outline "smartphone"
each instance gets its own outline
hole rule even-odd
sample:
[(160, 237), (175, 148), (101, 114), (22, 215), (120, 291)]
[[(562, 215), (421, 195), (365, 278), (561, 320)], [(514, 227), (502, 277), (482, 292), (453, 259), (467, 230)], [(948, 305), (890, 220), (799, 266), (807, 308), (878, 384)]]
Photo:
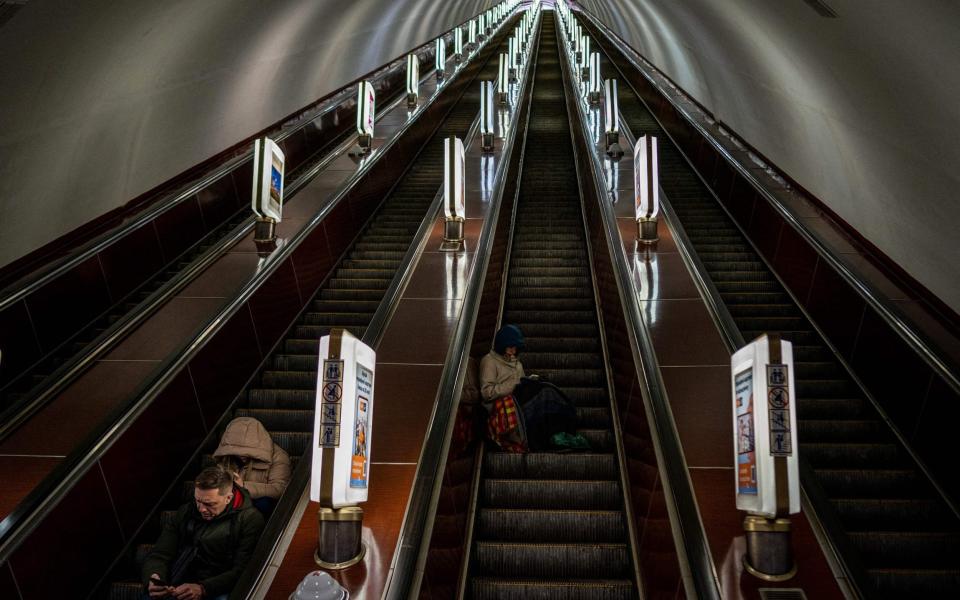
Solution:
[(167, 587), (168, 585), (166, 582), (159, 578), (155, 577), (151, 577), (149, 582), (156, 586), (163, 587)]

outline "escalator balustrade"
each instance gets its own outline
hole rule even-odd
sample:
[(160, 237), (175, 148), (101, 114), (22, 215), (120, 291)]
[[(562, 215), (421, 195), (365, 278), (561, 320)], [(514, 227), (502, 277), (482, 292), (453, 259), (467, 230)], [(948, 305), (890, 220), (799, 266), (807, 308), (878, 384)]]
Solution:
[[(960, 522), (925, 476), (895, 435), (748, 240), (730, 218), (628, 85), (619, 88), (619, 103), (622, 116), (635, 136), (656, 135), (660, 140), (660, 184), (693, 247), (745, 340), (751, 340), (765, 333), (776, 333), (794, 344), (799, 449), (828, 498), (844, 531), (838, 533), (850, 540), (873, 588), (866, 591), (872, 597), (960, 597)], [(875, 368), (897, 368), (893, 365), (879, 365)]]
[[(286, 450), (295, 466), (307, 449), (312, 437), (317, 374), (319, 339), (335, 328), (344, 328), (361, 339), (380, 303), (443, 181), (443, 140), (451, 135), (465, 138), (479, 110), (479, 86), (471, 83), (412, 164), (356, 239), (333, 273), (321, 287), (309, 307), (285, 335), (240, 399), (233, 416), (253, 417), (262, 422), (276, 443)], [(134, 559), (128, 562), (123, 581), (114, 581), (109, 590), (109, 600), (139, 600), (143, 588), (137, 580), (138, 566), (150, 547), (147, 543), (139, 546)], [(492, 79), (496, 77), (495, 47), (505, 38), (501, 33), (478, 60), (486, 60), (476, 79)], [(174, 499), (159, 516), (160, 522), (171, 517), (178, 503), (193, 497), (191, 482), (184, 482), (183, 497)]]

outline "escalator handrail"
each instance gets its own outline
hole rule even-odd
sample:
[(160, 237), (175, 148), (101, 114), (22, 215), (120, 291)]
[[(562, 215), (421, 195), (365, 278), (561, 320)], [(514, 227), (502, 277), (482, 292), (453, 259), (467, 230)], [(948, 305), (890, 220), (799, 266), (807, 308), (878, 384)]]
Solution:
[[(157, 201), (131, 219), (84, 243), (76, 250), (18, 278), (0, 292), (0, 311), (24, 298), (121, 239), (151, 222), (155, 219), (236, 170), (253, 157), (252, 142), (249, 147), (211, 168), (208, 172), (174, 192), (160, 192), (168, 198)], [(377, 82), (406, 67), (406, 54), (415, 53), (422, 57), (433, 53), (435, 38), (389, 61), (385, 65), (358, 78), (281, 122), (275, 131), (262, 134), (280, 142), (343, 105), (355, 99), (357, 82), (366, 80)], [(453, 28), (437, 36), (449, 40), (453, 35)]]
[[(652, 339), (638, 302), (638, 291), (631, 273), (612, 205), (602, 199), (607, 198), (603, 167), (595, 146), (588, 154), (594, 183), (598, 192), (599, 206), (608, 249), (621, 302), (634, 355), (634, 362), (642, 376), (641, 388), (664, 491), (668, 512), (686, 592), (688, 596), (708, 600), (720, 600), (721, 596), (718, 578), (691, 481), (656, 356)], [(574, 95), (584, 139), (592, 140), (587, 116), (577, 90), (567, 90)], [(562, 63), (565, 69), (570, 69), (564, 49)]]
[[(413, 484), (403, 518), (394, 555), (383, 596), (384, 600), (402, 600), (416, 596), (420, 588), (441, 488), (443, 467), (446, 462), (458, 404), (466, 373), (474, 331), (502, 204), (502, 196), (507, 183), (506, 177), (516, 144), (517, 120), (522, 111), (514, 110), (504, 153), (496, 171), (490, 211), (485, 219), (477, 245), (473, 268), (468, 280), (457, 326), (451, 339), (427, 431), (418, 461)], [(518, 107), (527, 93), (533, 68), (527, 67), (518, 95)], [(539, 19), (534, 26), (533, 35), (540, 23)], [(534, 48), (536, 44), (529, 44), (528, 53)]]
[[(188, 344), (162, 364), (159, 371), (133, 395), (130, 402), (115, 409), (107, 419), (39, 483), (0, 523), (0, 564), (6, 561), (18, 547), (65, 495), (139, 417), (159, 394), (171, 383), (225, 323), (229, 321), (292, 254), (297, 247), (312, 233), (388, 150), (398, 142), (415, 121), (409, 120), (369, 158), (330, 197), (327, 203), (304, 224), (301, 230), (264, 260), (258, 271), (236, 293), (202, 328)], [(461, 64), (465, 65), (477, 55), (474, 54)], [(458, 68), (450, 79), (464, 71)]]
[(582, 14), (620, 50), (623, 55), (644, 78), (668, 100), (676, 111), (768, 202), (781, 217), (803, 237), (843, 280), (853, 288), (894, 332), (898, 334), (930, 367), (932, 371), (946, 382), (956, 394), (960, 394), (960, 374), (932, 340), (901, 316), (890, 300), (885, 299), (875, 286), (846, 266), (834, 252), (760, 181), (748, 168), (730, 154), (713, 133), (703, 127), (687, 109), (674, 101), (670, 93), (648, 73), (647, 69), (656, 69), (616, 34), (589, 12), (583, 9)]

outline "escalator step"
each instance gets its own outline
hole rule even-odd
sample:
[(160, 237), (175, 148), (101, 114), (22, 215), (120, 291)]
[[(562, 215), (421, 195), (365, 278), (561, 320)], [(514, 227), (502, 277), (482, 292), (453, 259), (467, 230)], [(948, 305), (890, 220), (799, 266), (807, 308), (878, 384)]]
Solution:
[(314, 412), (311, 405), (310, 409), (299, 410), (293, 409), (269, 409), (241, 408), (236, 411), (235, 416), (240, 417), (252, 417), (261, 422), (268, 431), (276, 431), (312, 432), (314, 424)]
[(316, 401), (315, 385), (309, 389), (270, 389), (254, 388), (249, 390), (247, 396), (248, 405), (252, 408), (295, 410), (312, 410)]
[(505, 479), (485, 478), (482, 484), (481, 501), (484, 506), (504, 508), (577, 509), (614, 510), (622, 506), (622, 498), (618, 482), (611, 480), (586, 481), (582, 480), (518, 479)]
[(615, 480), (618, 476), (617, 465), (615, 455), (594, 453), (572, 454), (534, 453), (523, 454), (487, 453), (484, 457), (484, 472), (487, 477), (503, 479), (565, 479), (588, 480), (604, 479)]
[(902, 494), (903, 490), (912, 490), (918, 494), (924, 487), (917, 471), (905, 469), (843, 469), (825, 468), (816, 470), (817, 479), (826, 492), (833, 497), (841, 497), (855, 493), (858, 497), (871, 498), (885, 498), (896, 497)]
[[(618, 510), (571, 510), (483, 508), (479, 511), (477, 521), (477, 531), (478, 539), (485, 540), (490, 539), (506, 542), (514, 542), (535, 540), (539, 543), (566, 543), (575, 542), (612, 543), (625, 541), (627, 535), (623, 514)], [(578, 482), (568, 482), (568, 486), (575, 487)]]
[(502, 577), (549, 578), (617, 578), (629, 573), (630, 557), (626, 544), (563, 544), (511, 543), (480, 541), (475, 544), (474, 555), (478, 572), (482, 575), (495, 574)]
[(470, 595), (476, 600), (633, 600), (635, 596), (632, 582), (628, 580), (597, 580), (557, 581), (509, 579), (486, 577), (476, 577), (470, 581)]
[(891, 498), (887, 499), (873, 498), (843, 498), (831, 500), (847, 530), (878, 530), (887, 532), (908, 531), (912, 532), (931, 531), (941, 528), (949, 516), (938, 502), (931, 499), (915, 498), (903, 499)]
[(858, 531), (848, 533), (850, 540), (860, 550), (863, 561), (870, 568), (878, 568), (891, 567), (929, 569), (957, 569), (956, 557), (960, 556), (960, 534), (953, 532), (914, 532)]

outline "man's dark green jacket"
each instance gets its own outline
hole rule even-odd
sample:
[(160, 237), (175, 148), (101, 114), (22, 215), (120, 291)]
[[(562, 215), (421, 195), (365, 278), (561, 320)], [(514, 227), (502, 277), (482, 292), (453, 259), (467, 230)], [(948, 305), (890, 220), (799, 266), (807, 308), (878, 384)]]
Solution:
[(181, 506), (174, 518), (165, 524), (159, 539), (146, 558), (142, 570), (142, 580), (145, 586), (151, 574), (155, 573), (166, 581), (177, 556), (196, 537), (199, 546), (188, 580), (174, 583), (200, 583), (205, 589), (207, 597), (229, 594), (249, 561), (264, 526), (263, 516), (253, 505), (246, 490), (234, 488), (235, 496), (233, 501), (220, 515), (209, 521), (203, 521), (193, 501)]

